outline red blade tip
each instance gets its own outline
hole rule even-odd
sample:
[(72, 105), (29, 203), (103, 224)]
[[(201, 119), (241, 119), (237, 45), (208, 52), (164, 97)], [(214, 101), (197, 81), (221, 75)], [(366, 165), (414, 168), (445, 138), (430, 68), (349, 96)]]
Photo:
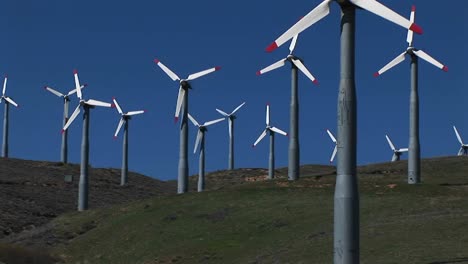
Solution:
[(410, 11), (414, 12), (416, 9), (415, 5), (412, 5), (412, 10)]
[(423, 31), (421, 27), (414, 23), (412, 24), (411, 25), (409, 29), (414, 32), (418, 34), (423, 34)]
[(144, 113), (148, 112), (148, 110), (144, 109), (143, 111)]
[(277, 48), (278, 48), (278, 44), (277, 46), (276, 42), (274, 42), (270, 44), (266, 49), (267, 52), (271, 52)]
[(252, 145), (252, 148), (255, 148), (255, 145)]
[(261, 75), (261, 71), (257, 71), (256, 73), (257, 77), (259, 75)]
[(154, 59), (154, 62), (157, 64), (161, 61), (157, 59)]
[(45, 89), (46, 89), (49, 87), (47, 86), (42, 87)]
[(113, 102), (111, 105), (111, 108), (115, 108), (116, 106)]
[(117, 136), (113, 136), (114, 140), (117, 139)]
[(174, 120), (175, 123), (177, 123), (179, 119), (179, 117), (175, 117)]
[(62, 135), (65, 131), (63, 128), (61, 131), (61, 133)]
[(6, 75), (3, 77), (8, 78), (8, 74), (4, 74)]
[(220, 66), (216, 66), (215, 69), (215, 71), (217, 71), (221, 69), (221, 67)]
[(270, 102), (266, 102), (268, 103), (265, 105), (270, 106)]
[(112, 97), (112, 100), (115, 100), (116, 98), (117, 97)]
[(448, 67), (447, 66), (443, 66), (442, 70), (446, 72), (448, 72)]
[(87, 84), (83, 84), (84, 87), (87, 87), (89, 85)]
[(372, 76), (377, 77), (380, 75), (377, 71), (375, 74), (374, 72), (374, 75)]
[(316, 78), (313, 82), (314, 84), (318, 85), (319, 84)]

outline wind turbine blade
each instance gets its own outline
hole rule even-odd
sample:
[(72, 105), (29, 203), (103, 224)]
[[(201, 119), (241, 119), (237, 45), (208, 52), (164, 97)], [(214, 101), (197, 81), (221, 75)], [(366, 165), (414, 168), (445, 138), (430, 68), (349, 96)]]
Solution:
[(120, 114), (123, 114), (123, 112), (116, 99), (115, 98), (111, 99), (113, 100), (115, 106)]
[(177, 99), (175, 115), (175, 121), (177, 122), (179, 118), (179, 116), (181, 109), (183, 101), (184, 100), (185, 90), (180, 86)]
[(193, 124), (198, 127), (200, 126), (198, 122), (188, 113), (188, 117)]
[(216, 109), (216, 111), (220, 113), (222, 115), (226, 117), (229, 116), (228, 114), (223, 111), (219, 109)]
[(276, 133), (286, 136), (288, 135), (286, 132), (276, 127), (271, 127), (271, 130), (275, 132)]
[(18, 104), (15, 102), (9, 97), (4, 97), (5, 100), (9, 103), (15, 106), (16, 107), (18, 107)]
[(335, 145), (332, 155), (330, 159), (330, 163), (332, 163), (337, 153), (337, 146)]
[(194, 149), (194, 153), (196, 153), (196, 151), (198, 147), (198, 146), (200, 143), (202, 132), (199, 130), (198, 131), (195, 144)]
[[(413, 37), (414, 33), (413, 31), (408, 29), (407, 40), (408, 44), (411, 46), (413, 42)], [(410, 16), (410, 22), (413, 23), (414, 23), (415, 19), (415, 7), (413, 4)]]
[(325, 0), (306, 15), (295, 24), (278, 38), (266, 48), (266, 52), (271, 52), (283, 44), (309, 27), (323, 18), (330, 13), (329, 3), (333, 0)]
[(81, 108), (80, 104), (79, 104), (74, 111), (63, 128), (62, 130), (62, 134), (65, 130), (69, 129), (68, 128), (78, 115), (80, 112), (80, 106)]
[(52, 87), (45, 86), (44, 89), (50, 92), (59, 97), (63, 97), (66, 96), (61, 93), (51, 88)]
[(267, 104), (266, 109), (266, 125), (269, 126), (270, 122), (270, 115), (269, 104)]
[(82, 99), (81, 86), (79, 82), (78, 73), (78, 71), (76, 70), (74, 70), (75, 90), (76, 88), (77, 96), (80, 100)]
[(462, 146), (463, 144), (464, 146), (464, 144), (460, 135), (459, 134), (459, 133), (455, 126), (453, 126), (454, 130), (458, 140)]
[(188, 81), (197, 79), (198, 78), (213, 72), (217, 71), (221, 69), (218, 65), (217, 67), (215, 67), (202, 71), (192, 74), (189, 75), (187, 79)]
[(232, 115), (236, 113), (243, 105), (245, 105), (246, 102), (244, 102), (236, 108), (234, 110), (230, 115)]
[(387, 135), (385, 136), (387, 140), (389, 145), (394, 152), (395, 150), (395, 148), (392, 142), (388, 136)]
[(402, 16), (387, 7), (375, 0), (349, 0), (355, 5), (371, 12), (383, 18), (392, 22), (405, 28), (413, 31), (418, 34), (422, 34), (422, 28), (416, 24), (411, 22)]
[(232, 137), (232, 121), (233, 123), (232, 119), (228, 119), (228, 125), (229, 135), (229, 139), (233, 138)]
[(207, 127), (208, 126), (212, 125), (225, 120), (225, 118), (222, 118), (218, 119), (210, 121), (204, 123), (203, 126)]
[(316, 79), (303, 64), (300, 60), (298, 60), (292, 59), (292, 61), (296, 67), (308, 77), (313, 83), (318, 84), (318, 81)]
[(147, 111), (143, 110), (140, 110), (136, 111), (130, 111), (126, 113), (127, 116), (131, 116), (145, 113)]
[(464, 153), (464, 148), (462, 147), (459, 149), (458, 156), (462, 156)]
[(118, 124), (117, 128), (114, 134), (114, 138), (117, 138), (117, 136), (122, 126), (125, 121), (124, 122), (124, 118), (120, 118), (120, 120)]
[(407, 152), (408, 150), (408, 148), (402, 148), (397, 151), (401, 152)]
[(329, 136), (334, 143), (336, 143), (336, 139), (332, 133), (327, 129), (328, 130), (326, 130)]
[(9, 77), (5, 76), (4, 81), (2, 93), (3, 96), (5, 96), (6, 88), (7, 84), (7, 80), (8, 78)]
[[(70, 93), (66, 94), (69, 96), (77, 92), (77, 91), (78, 90), (74, 89), (68, 92)], [(82, 86), (81, 84), (80, 90), (83, 90), (87, 85), (88, 84), (83, 84)]]
[(157, 59), (153, 60), (173, 81), (179, 81), (180, 79), (177, 75), (168, 68)]
[(286, 59), (282, 59), (264, 68), (256, 73), (258, 75), (260, 75), (276, 69), (281, 67), (285, 65), (285, 63)]
[(393, 67), (397, 65), (403, 61), (405, 60), (405, 56), (407, 52), (405, 51), (390, 62), (377, 72), (373, 74), (375, 75), (373, 76), (377, 77)]
[(104, 102), (92, 99), (90, 99), (84, 102), (87, 104), (93, 106), (110, 107), (111, 107), (113, 106), (109, 103)]
[(289, 49), (290, 50), (290, 54), (292, 54), (295, 48), (297, 41), (298, 35), (299, 34), (295, 35), (292, 39)]
[(438, 68), (439, 68), (445, 71), (446, 72), (448, 71), (448, 67), (446, 66), (445, 66), (439, 62), (423, 51), (421, 50), (415, 50), (412, 52), (420, 58), (432, 64)]
[(254, 148), (266, 135), (267, 131), (267, 129), (265, 129), (255, 142), (253, 145)]

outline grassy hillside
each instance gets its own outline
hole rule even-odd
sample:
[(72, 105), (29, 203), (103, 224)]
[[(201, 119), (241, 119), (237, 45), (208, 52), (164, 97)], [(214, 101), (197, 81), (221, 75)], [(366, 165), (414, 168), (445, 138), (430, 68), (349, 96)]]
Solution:
[[(48, 232), (68, 241), (53, 248), (53, 253), (70, 263), (169, 263), (331, 263), (333, 243), (333, 197), (335, 176), (331, 167), (311, 167), (303, 167), (305, 176), (299, 182), (289, 182), (283, 178), (272, 181), (260, 181), (265, 171), (253, 170), (257, 176), (240, 175), (231, 175), (219, 172), (208, 176), (208, 184), (212, 184), (213, 191), (163, 196), (106, 209), (67, 214), (54, 220)], [(468, 157), (451, 157), (424, 160), (422, 164), (423, 184), (410, 186), (406, 184), (406, 161), (359, 167), (359, 175), (361, 230), (361, 263), (420, 263), (431, 264), (454, 263), (468, 263)], [(283, 168), (278, 174), (285, 176)], [(258, 181), (251, 181), (252, 177), (258, 177)], [(250, 184), (233, 184), (246, 181)]]

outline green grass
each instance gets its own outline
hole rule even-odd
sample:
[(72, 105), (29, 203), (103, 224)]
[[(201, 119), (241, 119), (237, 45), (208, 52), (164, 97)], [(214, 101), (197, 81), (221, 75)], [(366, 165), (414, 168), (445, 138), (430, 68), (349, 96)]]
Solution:
[[(269, 182), (258, 182), (234, 186), (220, 190), (161, 197), (107, 209), (68, 214), (55, 220), (56, 231), (59, 235), (74, 237), (70, 242), (55, 249), (54, 253), (71, 263), (164, 263), (331, 263), (333, 258), (333, 209), (334, 175), (320, 177), (304, 177), (300, 181), (292, 183), (282, 179)], [(361, 263), (424, 263), (428, 264), (447, 263), (468, 263), (468, 159), (461, 157), (426, 160), (423, 164), (423, 185), (408, 186), (405, 182), (405, 162), (366, 166), (359, 169), (360, 206)]]

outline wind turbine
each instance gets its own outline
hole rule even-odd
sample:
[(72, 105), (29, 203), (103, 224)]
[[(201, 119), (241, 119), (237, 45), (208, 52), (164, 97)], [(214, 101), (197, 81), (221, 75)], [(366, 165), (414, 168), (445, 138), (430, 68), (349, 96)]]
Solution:
[(114, 134), (114, 138), (116, 139), (118, 134), (121, 129), (122, 125), (124, 125), (123, 148), (122, 164), (121, 175), (121, 186), (124, 186), (128, 181), (128, 126), (129, 120), (133, 117), (131, 116), (142, 114), (146, 112), (145, 110), (130, 111), (125, 113), (122, 110), (120, 106), (115, 98), (112, 99), (116, 108), (121, 117), (116, 130)]
[[(63, 94), (52, 88), (48, 86), (45, 86), (44, 89), (59, 97), (63, 98), (64, 104), (63, 125), (61, 126), (65, 126), (65, 125), (68, 120), (69, 104), (70, 100), (70, 96), (76, 93), (76, 88), (70, 91), (66, 94)], [(64, 133), (62, 133), (61, 156), (61, 162), (65, 164), (68, 162), (68, 131), (64, 131)], [(85, 84), (80, 86), (81, 89), (85, 88), (87, 85)]]
[(400, 26), (422, 34), (422, 29), (418, 26), (375, 0), (324, 0), (316, 7), (267, 47), (269, 53), (326, 16), (330, 13), (330, 4), (335, 1), (340, 5), (342, 13), (341, 18), (341, 64), (340, 83), (337, 112), (338, 134), (337, 146), (338, 148), (337, 177), (335, 189), (334, 226), (334, 263), (359, 263), (359, 195), (357, 186), (356, 167), (356, 119), (357, 115), (356, 110), (355, 73), (355, 8), (361, 8), (369, 11)]
[(257, 75), (260, 75), (283, 66), (287, 60), (291, 63), (291, 90), (290, 113), (290, 129), (289, 144), (288, 151), (289, 149), (288, 162), (288, 180), (296, 180), (299, 178), (300, 158), (299, 135), (299, 112), (298, 89), (298, 82), (297, 69), (301, 70), (313, 83), (318, 84), (317, 80), (315, 78), (304, 65), (301, 59), (293, 54), (297, 41), (298, 35), (295, 35), (292, 40), (289, 49), (290, 51), (288, 56), (257, 72)]
[(396, 149), (394, 145), (388, 136), (389, 135), (385, 135), (385, 136), (387, 140), (389, 145), (393, 152), (392, 160), (391, 161), (393, 162), (398, 161), (400, 160), (400, 156), (405, 152), (408, 152), (408, 148), (406, 148)]
[(89, 128), (90, 110), (96, 106), (107, 107), (113, 107), (110, 103), (99, 101), (92, 99), (84, 100), (82, 97), (81, 87), (78, 76), (78, 71), (74, 70), (75, 87), (77, 96), (79, 100), (79, 104), (78, 105), (62, 129), (62, 133), (64, 133), (79, 114), (82, 107), (84, 112), (83, 117), (83, 128), (81, 150), (80, 178), (79, 184), (78, 197), (78, 211), (83, 211), (88, 209), (88, 182), (89, 146)]
[(4, 99), (4, 105), (5, 103), (4, 110), (4, 114), (3, 135), (3, 142), (2, 153), (2, 157), (7, 158), (8, 158), (8, 153), (9, 149), (8, 145), (9, 137), (9, 105), (11, 104), (16, 107), (20, 106), (8, 96), (6, 96), (6, 89), (8, 77), (9, 76), (5, 75), (2, 93), (2, 95), (0, 99), (0, 104)]
[(337, 152), (337, 143), (336, 139), (332, 133), (327, 129), (328, 130), (326, 130), (328, 134), (331, 139), (335, 144), (335, 146), (332, 154), (330, 159), (330, 163), (333, 163), (333, 161)]
[(246, 103), (244, 102), (236, 108), (229, 114), (219, 109), (215, 110), (228, 119), (229, 133), (229, 160), (228, 167), (229, 171), (234, 169), (234, 120), (238, 117), (234, 114)]
[(269, 162), (269, 166), (268, 179), (273, 179), (274, 177), (275, 161), (274, 151), (275, 153), (274, 146), (274, 134), (277, 133), (286, 136), (288, 136), (288, 134), (280, 129), (275, 127), (270, 126), (270, 115), (269, 104), (267, 104), (266, 109), (266, 127), (265, 129), (258, 138), (255, 142), (252, 147), (254, 147), (265, 137), (268, 132), (269, 134), (270, 141)]
[(186, 79), (182, 79), (178, 77), (175, 73), (168, 68), (157, 59), (153, 61), (174, 81), (179, 81), (179, 88), (176, 106), (175, 117), (175, 121), (177, 122), (182, 108), (183, 108), (182, 115), (180, 139), (179, 159), (178, 170), (178, 188), (177, 192), (180, 194), (188, 191), (188, 126), (187, 122), (188, 108), (188, 91), (192, 88), (190, 82), (191, 81), (220, 69), (220, 67), (215, 67), (189, 75)]
[(200, 144), (199, 165), (198, 189), (198, 193), (204, 191), (205, 187), (205, 132), (207, 131), (207, 127), (222, 121), (226, 118), (222, 118), (206, 122), (202, 125), (201, 125), (189, 114), (188, 113), (188, 117), (194, 125), (198, 127), (198, 130), (194, 149), (194, 153), (196, 153), (196, 150)]
[[(410, 121), (409, 138), (408, 173), (408, 183), (413, 184), (420, 183), (421, 179), (420, 168), (420, 152), (419, 129), (419, 106), (418, 83), (418, 57), (445, 71), (449, 71), (447, 67), (439, 62), (423, 51), (416, 49), (413, 45), (413, 32), (409, 29), (407, 36), (408, 48), (380, 70), (373, 75), (378, 76), (405, 60), (405, 56), (408, 54), (411, 59), (410, 66), (411, 64), (411, 82), (410, 105)], [(415, 19), (415, 6), (412, 6), (410, 18), (410, 22), (413, 23)]]
[(461, 145), (460, 149), (457, 156), (468, 155), (468, 144), (464, 144), (462, 139), (455, 126), (453, 126), (454, 130), (458, 140), (459, 141)]

